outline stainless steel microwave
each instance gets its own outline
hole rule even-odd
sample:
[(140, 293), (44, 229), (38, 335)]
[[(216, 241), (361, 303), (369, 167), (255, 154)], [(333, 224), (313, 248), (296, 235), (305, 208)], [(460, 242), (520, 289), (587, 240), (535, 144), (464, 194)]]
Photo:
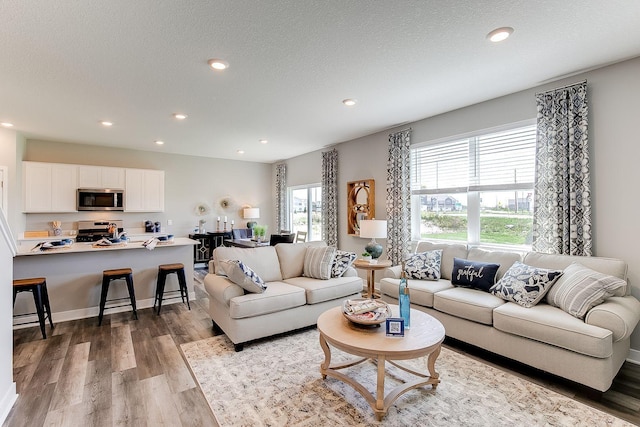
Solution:
[(77, 211), (124, 211), (124, 190), (118, 189), (77, 189)]

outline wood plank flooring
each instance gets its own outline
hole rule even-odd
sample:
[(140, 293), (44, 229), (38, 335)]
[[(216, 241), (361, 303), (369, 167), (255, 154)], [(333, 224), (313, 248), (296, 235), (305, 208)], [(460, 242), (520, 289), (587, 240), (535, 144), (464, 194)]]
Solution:
[[(59, 323), (47, 340), (42, 340), (38, 327), (14, 330), (14, 376), (19, 396), (3, 427), (72, 426), (218, 426), (202, 393), (196, 385), (178, 345), (214, 336), (207, 311), (208, 302), (203, 292), (196, 287), (196, 300), (191, 303), (191, 312), (182, 303), (163, 306), (161, 316), (156, 316), (151, 309), (138, 310), (139, 321), (133, 320), (131, 313), (106, 314), (102, 326), (97, 327), (97, 318)], [(640, 366), (626, 362), (616, 378), (613, 387), (603, 394), (449, 339), (445, 343), (448, 347), (507, 371), (631, 422), (640, 425)]]

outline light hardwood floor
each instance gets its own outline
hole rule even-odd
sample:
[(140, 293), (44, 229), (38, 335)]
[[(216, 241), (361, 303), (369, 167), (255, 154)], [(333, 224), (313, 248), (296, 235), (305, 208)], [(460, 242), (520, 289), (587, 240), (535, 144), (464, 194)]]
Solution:
[[(157, 316), (149, 309), (139, 310), (139, 320), (133, 320), (130, 312), (106, 315), (101, 327), (97, 327), (97, 318), (58, 323), (48, 340), (42, 340), (37, 327), (14, 331), (14, 378), (20, 396), (2, 427), (27, 426), (184, 426), (218, 426), (206, 400), (192, 377), (180, 350), (180, 344), (214, 336), (207, 311), (208, 301), (196, 286), (197, 300), (192, 302), (190, 312), (183, 303), (163, 306), (161, 315)], [(591, 390), (452, 340), (446, 340), (446, 346), (607, 412), (640, 426), (640, 366), (625, 363), (612, 388), (604, 394), (595, 393)]]

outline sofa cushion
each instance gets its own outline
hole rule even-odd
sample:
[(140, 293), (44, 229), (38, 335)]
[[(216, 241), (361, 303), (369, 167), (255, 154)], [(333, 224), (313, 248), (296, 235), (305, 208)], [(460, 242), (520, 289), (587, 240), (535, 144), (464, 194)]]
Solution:
[(547, 298), (547, 302), (552, 305), (560, 308), (570, 314), (582, 320), (589, 310), (615, 294), (616, 289), (626, 286), (626, 281), (616, 277), (597, 272), (577, 263), (573, 263), (564, 270), (564, 274), (560, 278), (554, 287), (550, 290)]
[(282, 280), (282, 275), (280, 271), (280, 266), (277, 253), (275, 248), (271, 246), (267, 246), (255, 248), (250, 248), (228, 247), (221, 246), (214, 249), (213, 256), (216, 274), (221, 268), (218, 261), (223, 260), (241, 260), (244, 264), (248, 266), (266, 282), (277, 281)]
[(442, 249), (441, 274), (441, 278), (451, 280), (451, 273), (453, 269), (453, 261), (454, 257), (463, 258), (467, 258), (467, 246), (464, 244), (458, 244), (436, 243), (428, 241), (419, 241), (415, 251), (416, 253), (429, 251), (433, 250)]
[(522, 261), (522, 256), (518, 253), (514, 252), (496, 251), (490, 251), (478, 248), (470, 248), (466, 259), (488, 263), (500, 264), (495, 278), (497, 282), (501, 278), (502, 278), (506, 271), (517, 261)]
[(275, 246), (275, 248), (279, 261), (282, 278), (285, 279), (302, 276), (306, 251), (307, 247), (321, 247), (326, 246), (326, 242), (322, 241), (315, 241), (313, 242), (290, 244), (279, 244)]
[(341, 277), (348, 269), (353, 263), (357, 257), (357, 253), (352, 252), (337, 250), (335, 254), (334, 262), (332, 266), (331, 273), (331, 277)]
[(434, 295), (434, 302), (433, 307), (437, 310), (460, 318), (488, 325), (492, 325), (493, 321), (493, 311), (495, 308), (505, 304), (505, 301), (495, 296), (480, 290), (458, 287), (438, 292)]
[(431, 251), (416, 253), (409, 256), (405, 262), (404, 268), (407, 278), (426, 280), (439, 280), (441, 276), (441, 271), (442, 249)]
[[(576, 262), (586, 267), (599, 272), (626, 280), (627, 278), (627, 263), (621, 259), (587, 256), (577, 256), (565, 255), (547, 254), (535, 252), (528, 252), (522, 261), (528, 265), (559, 270), (563, 270), (573, 263)], [(630, 288), (628, 285), (623, 288), (618, 288), (615, 292), (615, 296), (624, 296), (630, 294)]]
[(250, 293), (230, 299), (229, 305), (230, 308), (229, 313), (230, 317), (235, 319), (252, 317), (285, 310), (304, 305), (306, 304), (305, 289), (282, 282), (267, 282), (268, 288), (262, 294)]
[[(437, 281), (429, 281), (408, 279), (407, 281), (410, 292), (410, 299), (412, 304), (433, 308), (434, 293), (453, 288), (449, 280), (441, 279)], [(383, 278), (380, 282), (380, 292), (393, 298), (398, 299), (399, 293), (399, 285), (400, 279), (390, 278)]]
[(306, 304), (314, 304), (350, 296), (362, 292), (363, 282), (361, 278), (357, 277), (343, 277), (331, 278), (327, 280), (322, 280), (305, 277), (299, 277), (287, 279), (286, 283), (299, 287), (305, 290), (306, 294)]
[(222, 260), (220, 263), (228, 278), (233, 282), (249, 292), (256, 293), (262, 293), (267, 287), (263, 279), (259, 276), (249, 267), (239, 260)]
[(500, 264), (487, 263), (458, 258), (454, 258), (454, 263), (451, 281), (452, 285), (478, 289), (487, 292), (495, 283), (495, 277)]
[(304, 276), (317, 279), (329, 279), (331, 276), (331, 270), (335, 256), (336, 251), (335, 247), (308, 247), (305, 254), (303, 272)]
[(490, 290), (491, 293), (507, 301), (514, 302), (525, 307), (529, 308), (535, 305), (543, 299), (549, 290), (562, 274), (562, 270), (552, 270), (529, 266), (517, 260), (505, 274)]
[(513, 303), (507, 303), (494, 309), (494, 327), (501, 331), (524, 337), (594, 357), (603, 358), (609, 357), (612, 353), (612, 332), (606, 329), (588, 324), (555, 307), (542, 303), (528, 309)]

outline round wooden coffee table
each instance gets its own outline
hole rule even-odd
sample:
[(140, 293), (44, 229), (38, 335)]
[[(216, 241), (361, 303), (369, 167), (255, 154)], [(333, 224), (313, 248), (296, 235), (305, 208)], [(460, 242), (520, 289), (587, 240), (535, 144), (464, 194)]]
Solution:
[[(324, 380), (327, 375), (338, 379), (350, 385), (363, 396), (373, 409), (377, 419), (381, 420), (398, 397), (410, 390), (421, 386), (430, 385), (435, 389), (440, 382), (439, 375), (435, 369), (435, 362), (440, 353), (445, 334), (444, 327), (438, 320), (427, 314), (414, 309), (411, 310), (411, 328), (405, 331), (405, 337), (387, 337), (385, 324), (378, 327), (362, 327), (354, 324), (343, 316), (341, 307), (336, 307), (325, 312), (318, 317), (317, 327), (320, 333), (320, 344), (326, 358), (319, 369)], [(375, 397), (355, 379), (337, 371), (358, 364), (370, 359), (377, 363), (377, 385)], [(386, 361), (397, 367), (418, 377), (414, 380), (401, 384), (384, 396), (385, 366)], [(414, 370), (400, 364), (396, 361), (427, 356), (427, 373)], [(361, 358), (339, 364), (331, 365), (331, 346)], [(394, 316), (398, 317), (398, 305), (390, 305)]]

